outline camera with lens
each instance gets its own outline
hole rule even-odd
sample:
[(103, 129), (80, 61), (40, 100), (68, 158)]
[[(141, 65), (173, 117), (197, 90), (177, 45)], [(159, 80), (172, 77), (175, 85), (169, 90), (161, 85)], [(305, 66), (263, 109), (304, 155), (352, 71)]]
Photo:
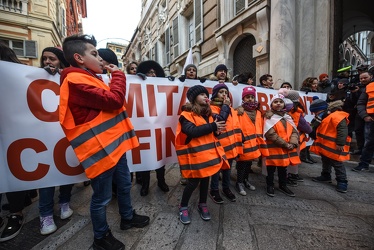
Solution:
[(363, 87), (363, 84), (359, 82), (360, 83), (350, 82), (348, 85), (348, 89), (350, 90), (354, 90), (358, 87), (359, 88)]

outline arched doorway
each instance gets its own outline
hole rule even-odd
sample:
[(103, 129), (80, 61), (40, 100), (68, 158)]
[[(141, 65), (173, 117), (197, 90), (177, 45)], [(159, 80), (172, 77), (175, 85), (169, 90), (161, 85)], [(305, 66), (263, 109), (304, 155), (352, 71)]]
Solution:
[[(253, 47), (256, 43), (254, 36), (250, 34), (242, 39), (238, 44), (235, 49), (233, 57), (233, 76), (243, 73), (249, 72), (253, 74), (254, 77), (256, 74), (256, 61), (253, 57), (253, 50), (252, 52)], [(254, 79), (255, 81), (255, 76)]]

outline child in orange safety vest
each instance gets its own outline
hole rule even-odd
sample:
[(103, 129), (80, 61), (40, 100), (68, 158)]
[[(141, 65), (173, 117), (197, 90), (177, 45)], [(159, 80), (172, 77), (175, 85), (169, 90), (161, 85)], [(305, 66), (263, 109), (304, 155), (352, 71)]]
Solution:
[(176, 131), (175, 146), (182, 177), (188, 179), (187, 184), (184, 189), (179, 209), (179, 215), (180, 221), (184, 224), (189, 224), (191, 221), (188, 210), (188, 202), (193, 192), (200, 183), (200, 200), (197, 208), (201, 218), (206, 221), (211, 219), (207, 206), (207, 201), (209, 182), (209, 177), (217, 173), (221, 168), (225, 169), (229, 168), (226, 158), (224, 150), (216, 136), (225, 129), (225, 121), (214, 120), (211, 114), (212, 112), (209, 103), (209, 94), (206, 88), (200, 85), (194, 85), (187, 92), (188, 103), (182, 107), (183, 111), (180, 116)]
[(339, 192), (346, 193), (348, 185), (346, 170), (342, 162), (349, 160), (350, 157), (349, 152), (349, 147), (351, 139), (348, 135), (348, 125), (349, 121), (348, 118), (349, 114), (341, 110), (344, 103), (340, 100), (335, 101), (328, 104), (326, 102), (314, 97), (314, 101), (310, 104), (310, 111), (316, 114), (312, 122), (313, 132), (311, 135), (314, 140), (314, 142), (310, 150), (316, 154), (321, 156), (322, 166), (322, 171), (320, 176), (312, 178), (313, 181), (320, 182), (327, 182), (331, 183), (331, 173), (332, 167), (334, 168), (337, 182), (336, 190)]
[[(229, 91), (227, 86), (223, 83), (219, 83), (213, 87), (211, 102), (212, 116), (219, 121), (225, 121), (226, 125), (226, 129), (219, 134), (218, 138), (225, 151), (226, 156), (230, 164), (230, 168), (221, 170), (222, 174), (222, 193), (232, 202), (236, 202), (236, 196), (230, 191), (230, 180), (231, 168), (233, 161), (242, 151), (242, 132), (237, 113), (231, 106), (231, 101), (229, 97)], [(209, 191), (210, 196), (215, 203), (220, 204), (224, 202), (219, 193), (219, 172), (211, 177), (210, 192)]]
[(267, 184), (267, 193), (270, 197), (274, 197), (274, 174), (276, 169), (278, 170), (279, 190), (289, 196), (294, 197), (295, 195), (287, 186), (287, 166), (292, 165), (296, 165), (301, 164), (297, 150), (299, 142), (299, 137), (296, 126), (291, 116), (288, 115), (285, 110), (284, 96), (280, 94), (275, 94), (271, 100), (270, 105), (271, 109), (265, 113), (264, 126), (264, 135), (269, 153), (269, 157), (265, 157), (265, 162), (267, 174), (266, 180)]
[(237, 108), (238, 116), (243, 135), (243, 153), (240, 154), (236, 160), (237, 178), (236, 189), (239, 194), (246, 195), (245, 187), (254, 192), (255, 188), (249, 181), (249, 174), (251, 171), (252, 160), (257, 159), (262, 155), (264, 156), (268, 156), (268, 151), (266, 147), (266, 144), (263, 138), (263, 120), (261, 111), (258, 108), (258, 103), (256, 100), (256, 89), (252, 86), (243, 87), (242, 96), (242, 105)]
[[(299, 148), (298, 148), (300, 156), (300, 160), (303, 161), (302, 154), (309, 160), (308, 163), (313, 163), (309, 151), (309, 146), (306, 146), (306, 142), (308, 138), (307, 135), (312, 132), (312, 129), (308, 122), (304, 119), (305, 110), (304, 106), (300, 102), (300, 96), (298, 91), (285, 89), (286, 88), (282, 88), (278, 90), (278, 94), (282, 94), (285, 96), (286, 108), (287, 113), (292, 117), (295, 124), (299, 133)], [(304, 182), (303, 178), (299, 176), (298, 172), (299, 166), (289, 166), (287, 169), (288, 174), (287, 177), (287, 185), (290, 186), (295, 187), (298, 185), (297, 182)], [(291, 101), (291, 106), (287, 105), (287, 99)]]

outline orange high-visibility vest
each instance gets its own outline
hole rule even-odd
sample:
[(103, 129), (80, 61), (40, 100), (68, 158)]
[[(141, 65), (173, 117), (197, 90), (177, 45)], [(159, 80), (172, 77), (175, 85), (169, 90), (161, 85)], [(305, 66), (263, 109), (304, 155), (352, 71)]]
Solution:
[[(265, 158), (266, 166), (286, 167), (290, 165), (297, 165), (301, 163), (296, 147), (292, 150), (288, 150), (277, 145), (271, 141), (267, 139), (266, 141), (268, 150), (269, 152), (269, 156)], [(283, 125), (281, 119), (272, 127), (275, 131), (281, 138), (289, 143), (293, 128), (291, 124), (286, 121), (286, 129)]]
[[(301, 108), (299, 108), (294, 112), (290, 112), (288, 113), (292, 118), (297, 128), (300, 120), (301, 114), (302, 116), (303, 112)], [(306, 145), (307, 138), (305, 133), (300, 133), (302, 132), (298, 131), (299, 133), (299, 147), (301, 151), (303, 149), (307, 146)]]
[(68, 105), (69, 93), (69, 84), (83, 83), (104, 89), (109, 90), (108, 86), (100, 80), (91, 76), (80, 73), (73, 72), (68, 74), (60, 88), (59, 120), (63, 130), (77, 157), (84, 169), (87, 177), (91, 179), (96, 177), (102, 173), (115, 166), (124, 153), (129, 150), (138, 146), (139, 143), (132, 125), (124, 106), (118, 110), (110, 111), (106, 111), (102, 110), (97, 117), (86, 123), (75, 126), (74, 118)]
[[(228, 118), (226, 122), (226, 130), (220, 134), (218, 136), (218, 140), (219, 139), (222, 146), (224, 148), (227, 159), (233, 159), (237, 157), (239, 153), (243, 153), (242, 142), (242, 132), (239, 121), (237, 113), (233, 108), (229, 108), (231, 109), (231, 113), (228, 117)], [(212, 105), (211, 108), (212, 109), (212, 113), (219, 114), (221, 107)]]
[[(211, 176), (222, 169), (229, 169), (230, 167), (228, 162), (227, 162), (224, 150), (219, 141), (212, 132), (206, 135), (191, 139), (191, 141), (186, 144), (187, 135), (182, 132), (182, 127), (180, 122), (178, 122), (175, 140), (175, 146), (179, 164), (180, 165), (181, 173), (184, 178), (202, 178)], [(206, 121), (203, 117), (190, 112), (183, 111), (180, 116), (184, 116), (189, 121), (198, 126), (208, 123)], [(213, 118), (209, 116), (209, 123), (213, 122)]]
[(336, 129), (339, 123), (344, 119), (346, 119), (348, 125), (349, 120), (348, 119), (349, 114), (343, 111), (335, 111), (322, 120), (321, 124), (318, 127), (316, 133), (316, 139), (309, 150), (319, 155), (323, 155), (331, 159), (338, 161), (345, 161), (350, 159), (349, 150), (350, 143), (351, 139), (349, 136), (346, 138), (346, 142), (344, 146), (344, 151), (339, 151), (336, 149), (337, 145), (336, 143), (337, 131)]
[[(266, 157), (268, 156), (268, 152), (265, 141), (263, 139), (263, 124), (262, 115), (260, 111), (256, 111), (255, 125), (245, 111), (243, 115), (238, 116), (239, 120), (243, 133), (244, 137), (243, 148), (243, 154), (239, 154), (238, 161), (248, 161), (259, 158), (262, 155), (262, 149)], [(258, 136), (260, 138), (258, 141)]]
[(368, 96), (368, 101), (366, 106), (366, 110), (369, 115), (373, 115), (374, 113), (374, 82), (370, 82), (366, 87), (366, 92)]

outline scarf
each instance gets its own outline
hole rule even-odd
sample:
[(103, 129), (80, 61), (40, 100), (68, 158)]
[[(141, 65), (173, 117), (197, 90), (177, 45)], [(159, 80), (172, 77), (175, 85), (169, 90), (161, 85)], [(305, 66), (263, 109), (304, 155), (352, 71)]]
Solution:
[(223, 99), (219, 98), (215, 98), (211, 100), (210, 105), (218, 106), (222, 106), (223, 104)]
[(242, 103), (242, 107), (243, 107), (245, 111), (251, 111), (255, 110), (258, 106), (258, 102), (256, 101), (252, 102), (244, 102)]

